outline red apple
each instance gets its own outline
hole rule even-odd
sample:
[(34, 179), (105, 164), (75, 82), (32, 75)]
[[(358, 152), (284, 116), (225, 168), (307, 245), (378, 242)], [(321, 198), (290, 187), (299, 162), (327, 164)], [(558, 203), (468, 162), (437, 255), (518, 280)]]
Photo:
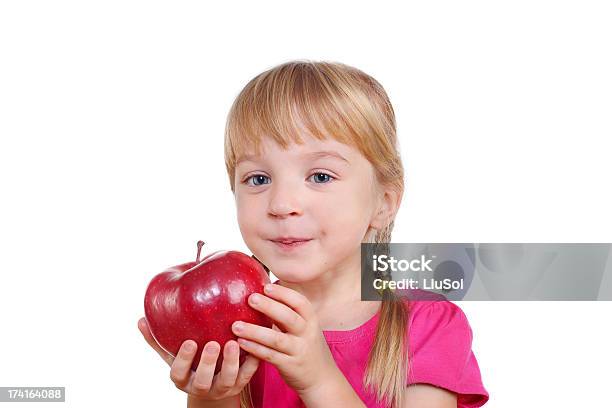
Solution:
[[(210, 341), (217, 341), (221, 347), (216, 366), (215, 373), (220, 371), (223, 358), (223, 347), (227, 341), (237, 339), (230, 328), (234, 321), (239, 320), (271, 328), (273, 323), (268, 317), (252, 308), (248, 303), (248, 296), (255, 292), (263, 293), (263, 286), (270, 281), (266, 268), (255, 258), (238, 251), (218, 251), (205, 256), (200, 262), (200, 252), (204, 242), (198, 241), (198, 245), (196, 261), (182, 264), (169, 268), (152, 279), (147, 288), (144, 301), (145, 317), (154, 338), (163, 349), (175, 356), (183, 342), (188, 339), (196, 341), (198, 345), (197, 353), (193, 360), (191, 370), (196, 371), (204, 345)], [(240, 348), (240, 365), (244, 362), (247, 353)]]

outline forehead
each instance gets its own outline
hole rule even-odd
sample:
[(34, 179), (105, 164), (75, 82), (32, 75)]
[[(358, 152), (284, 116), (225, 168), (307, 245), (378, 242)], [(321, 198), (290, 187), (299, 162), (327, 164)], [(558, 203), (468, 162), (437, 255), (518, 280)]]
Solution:
[(261, 145), (261, 156), (256, 154), (255, 150), (247, 149), (244, 153), (237, 158), (237, 164), (244, 162), (269, 158), (273, 159), (278, 158), (284, 160), (298, 160), (304, 158), (330, 158), (344, 163), (349, 165), (359, 160), (360, 152), (351, 146), (345, 144), (332, 139), (320, 140), (310, 136), (302, 136), (303, 144), (289, 143), (287, 149), (283, 149), (280, 145), (270, 138), (263, 138)]

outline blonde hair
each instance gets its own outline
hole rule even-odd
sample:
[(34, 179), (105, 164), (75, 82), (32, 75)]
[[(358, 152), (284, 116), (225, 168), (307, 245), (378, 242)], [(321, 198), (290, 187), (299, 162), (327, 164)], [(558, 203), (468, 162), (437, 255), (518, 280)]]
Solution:
[[(228, 115), (225, 131), (225, 163), (232, 191), (235, 192), (235, 171), (237, 158), (251, 150), (261, 155), (261, 140), (268, 136), (286, 150), (291, 142), (302, 144), (301, 133), (306, 132), (320, 140), (331, 138), (358, 149), (373, 166), (379, 185), (388, 186), (398, 192), (401, 200), (404, 187), (404, 172), (399, 152), (394, 111), (383, 87), (372, 77), (357, 69), (341, 63), (320, 61), (297, 60), (284, 63), (263, 72), (248, 82), (236, 98)], [(408, 304), (388, 289), (383, 292), (379, 319), (364, 378), (364, 387), (374, 392), (378, 401), (393, 407), (401, 407), (406, 384), (408, 365), (407, 340)], [(394, 214), (386, 227), (375, 231), (373, 241), (384, 245), (389, 243), (394, 223)], [(241, 394), (241, 407), (249, 407), (251, 403), (249, 386)]]

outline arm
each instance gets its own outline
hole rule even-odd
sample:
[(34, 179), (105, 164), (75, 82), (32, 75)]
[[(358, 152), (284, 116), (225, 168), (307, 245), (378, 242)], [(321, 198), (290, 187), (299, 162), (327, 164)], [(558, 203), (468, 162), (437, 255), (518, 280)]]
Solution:
[(364, 408), (366, 407), (342, 373), (339, 371), (330, 379), (321, 383), (317, 388), (299, 393), (300, 398), (307, 408), (326, 408), (330, 406), (340, 406), (350, 408)]
[(428, 384), (423, 384), (419, 383), (408, 386), (404, 392), (404, 408), (457, 408), (457, 395), (449, 390)]
[[(361, 408), (365, 406), (346, 379), (340, 373), (340, 377), (325, 383), (317, 389), (312, 390), (308, 393), (300, 394), (301, 399), (308, 408), (329, 407), (331, 403), (340, 403), (339, 406), (346, 407), (357, 407)], [(456, 394), (443, 388), (427, 384), (413, 384), (405, 389), (404, 394), (404, 408), (457, 408), (457, 398)]]
[(187, 408), (240, 408), (240, 395), (238, 395), (224, 399), (216, 401), (204, 400), (196, 398), (191, 395), (188, 395)]

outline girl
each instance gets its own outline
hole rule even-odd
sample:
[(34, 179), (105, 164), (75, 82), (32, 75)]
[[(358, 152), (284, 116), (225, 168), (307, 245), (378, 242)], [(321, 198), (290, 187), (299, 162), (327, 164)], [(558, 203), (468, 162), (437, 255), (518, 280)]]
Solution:
[[(356, 68), (338, 63), (299, 60), (281, 64), (253, 78), (240, 93), (229, 112), (225, 136), (225, 163), (235, 200), (240, 231), (249, 250), (280, 279), (264, 288), (265, 295), (250, 295), (249, 304), (276, 322), (272, 329), (236, 321), (232, 328), (239, 340), (225, 343), (222, 371), (212, 376), (221, 346), (215, 342), (207, 343), (196, 373), (189, 370), (198, 345), (192, 340), (186, 340), (175, 358), (158, 347), (142, 318), (138, 324), (146, 340), (171, 366), (171, 380), (188, 394), (189, 407), (480, 407), (490, 398), (482, 383), (479, 368), (471, 348), (472, 330), (461, 308), (448, 301), (411, 300), (386, 288), (380, 301), (360, 301), (360, 251), (362, 242), (388, 243), (404, 190), (404, 175), (397, 142), (394, 111), (382, 86), (374, 79)], [(239, 347), (250, 354), (242, 366), (238, 367)]]

